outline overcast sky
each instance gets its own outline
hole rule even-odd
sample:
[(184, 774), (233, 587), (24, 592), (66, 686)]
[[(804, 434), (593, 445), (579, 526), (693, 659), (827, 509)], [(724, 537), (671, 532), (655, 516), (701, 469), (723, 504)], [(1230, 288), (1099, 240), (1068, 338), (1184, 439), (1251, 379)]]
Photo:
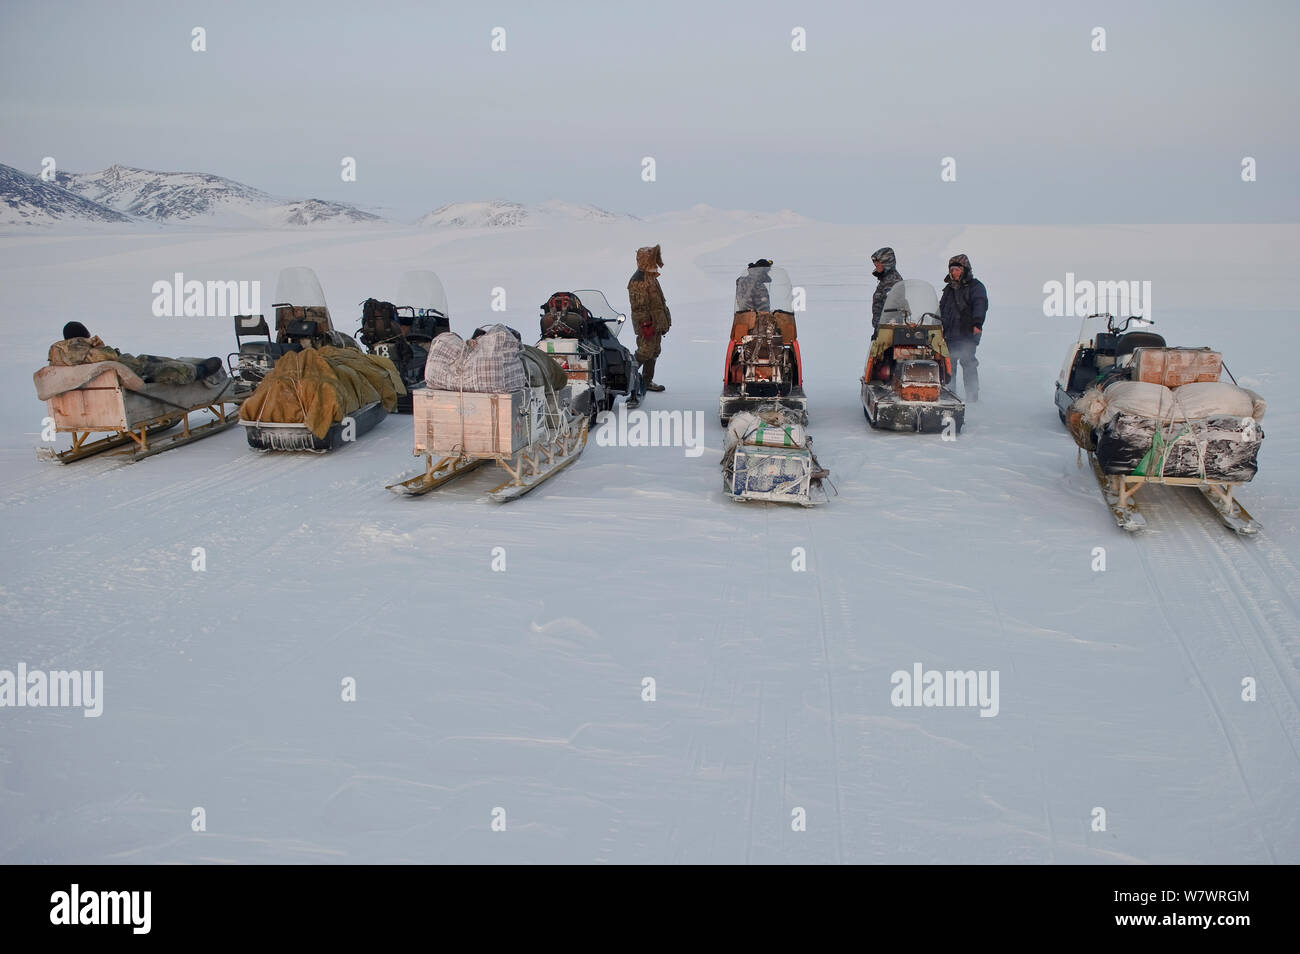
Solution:
[[(461, 199), (573, 200), (643, 215), (704, 203), (725, 208), (796, 211), (828, 221), (957, 223), (1300, 222), (1300, 72), (1296, 52), (1300, 2), (1233, 3), (863, 2), (461, 2), (80, 2), (0, 0), (0, 161), (34, 173), (48, 154), (67, 171), (94, 171), (116, 162), (153, 169), (213, 172), (284, 196), (338, 199), (413, 215)], [(357, 158), (357, 182), (339, 179), (343, 156)], [(1256, 158), (1258, 182), (1240, 181), (1244, 156)], [(940, 182), (941, 159), (956, 159), (956, 182)], [(656, 158), (657, 182), (641, 181), (643, 156)], [(207, 52), (191, 51), (191, 29), (207, 30)], [(1105, 27), (1107, 52), (1091, 52), (1093, 27)], [(491, 52), (492, 28), (505, 28), (507, 51)], [(793, 28), (807, 30), (807, 52), (791, 51)]]

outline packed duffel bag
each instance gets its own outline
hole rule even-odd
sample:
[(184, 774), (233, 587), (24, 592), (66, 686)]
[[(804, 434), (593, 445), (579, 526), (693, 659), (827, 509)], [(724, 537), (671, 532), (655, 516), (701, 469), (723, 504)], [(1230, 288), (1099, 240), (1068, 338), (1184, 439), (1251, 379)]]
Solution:
[(425, 368), (425, 379), (428, 387), (441, 390), (498, 393), (523, 389), (529, 385), (529, 379), (523, 363), (521, 342), (511, 330), (500, 324), (491, 326), (478, 337), (467, 342), (451, 331), (440, 335), (431, 342)]

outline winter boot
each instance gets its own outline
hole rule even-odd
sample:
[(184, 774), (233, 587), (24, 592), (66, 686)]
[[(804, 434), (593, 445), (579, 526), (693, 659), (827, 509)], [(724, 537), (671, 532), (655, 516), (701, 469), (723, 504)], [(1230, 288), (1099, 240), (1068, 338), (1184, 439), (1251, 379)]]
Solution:
[(661, 392), (665, 391), (665, 387), (654, 382), (653, 378), (656, 360), (651, 360), (644, 363), (642, 369), (642, 376), (645, 390), (652, 392)]

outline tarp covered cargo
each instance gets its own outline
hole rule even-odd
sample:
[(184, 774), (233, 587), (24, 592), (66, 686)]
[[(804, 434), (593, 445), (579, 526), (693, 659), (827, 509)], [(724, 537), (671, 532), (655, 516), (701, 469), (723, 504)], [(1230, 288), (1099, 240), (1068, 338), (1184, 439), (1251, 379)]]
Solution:
[(323, 347), (290, 352), (281, 357), (241, 408), (239, 417), (244, 421), (305, 424), (315, 437), (323, 440), (332, 425), (366, 405), (379, 401), (389, 413), (396, 408), (398, 395), (406, 393), (399, 372), (389, 359), (350, 349)]
[(1092, 387), (1076, 400), (1069, 416), (1072, 434), (1084, 449), (1094, 450), (1104, 473), (1154, 477), (1178, 477), (1237, 482), (1250, 481), (1257, 471), (1257, 456), (1264, 434), (1259, 424), (1265, 413), (1265, 401), (1254, 392), (1227, 382), (1211, 381), (1189, 383), (1172, 389), (1150, 381), (1116, 381), (1103, 388)]
[(806, 446), (808, 439), (805, 428), (800, 424), (800, 416), (794, 412), (765, 410), (757, 413), (746, 411), (735, 414), (729, 423), (724, 446), (729, 449), (739, 443), (761, 446), (777, 446), (801, 448)]

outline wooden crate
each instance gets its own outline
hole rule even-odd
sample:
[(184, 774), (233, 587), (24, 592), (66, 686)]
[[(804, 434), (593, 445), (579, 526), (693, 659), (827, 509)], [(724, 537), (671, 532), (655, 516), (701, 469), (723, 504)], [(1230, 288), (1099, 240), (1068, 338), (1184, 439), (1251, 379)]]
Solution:
[(1208, 349), (1176, 348), (1139, 348), (1133, 354), (1133, 379), (1172, 388), (1194, 382), (1217, 382), (1220, 378), (1222, 363), (1221, 354)]
[(529, 428), (525, 413), (527, 391), (495, 393), (459, 392), (424, 388), (413, 391), (415, 453), (441, 455), (458, 453), (468, 457), (512, 457), (528, 444)]
[(83, 387), (57, 394), (47, 401), (47, 406), (58, 430), (110, 430), (116, 428), (127, 428), (130, 424), (124, 403), (123, 390), (114, 369), (107, 368)]

